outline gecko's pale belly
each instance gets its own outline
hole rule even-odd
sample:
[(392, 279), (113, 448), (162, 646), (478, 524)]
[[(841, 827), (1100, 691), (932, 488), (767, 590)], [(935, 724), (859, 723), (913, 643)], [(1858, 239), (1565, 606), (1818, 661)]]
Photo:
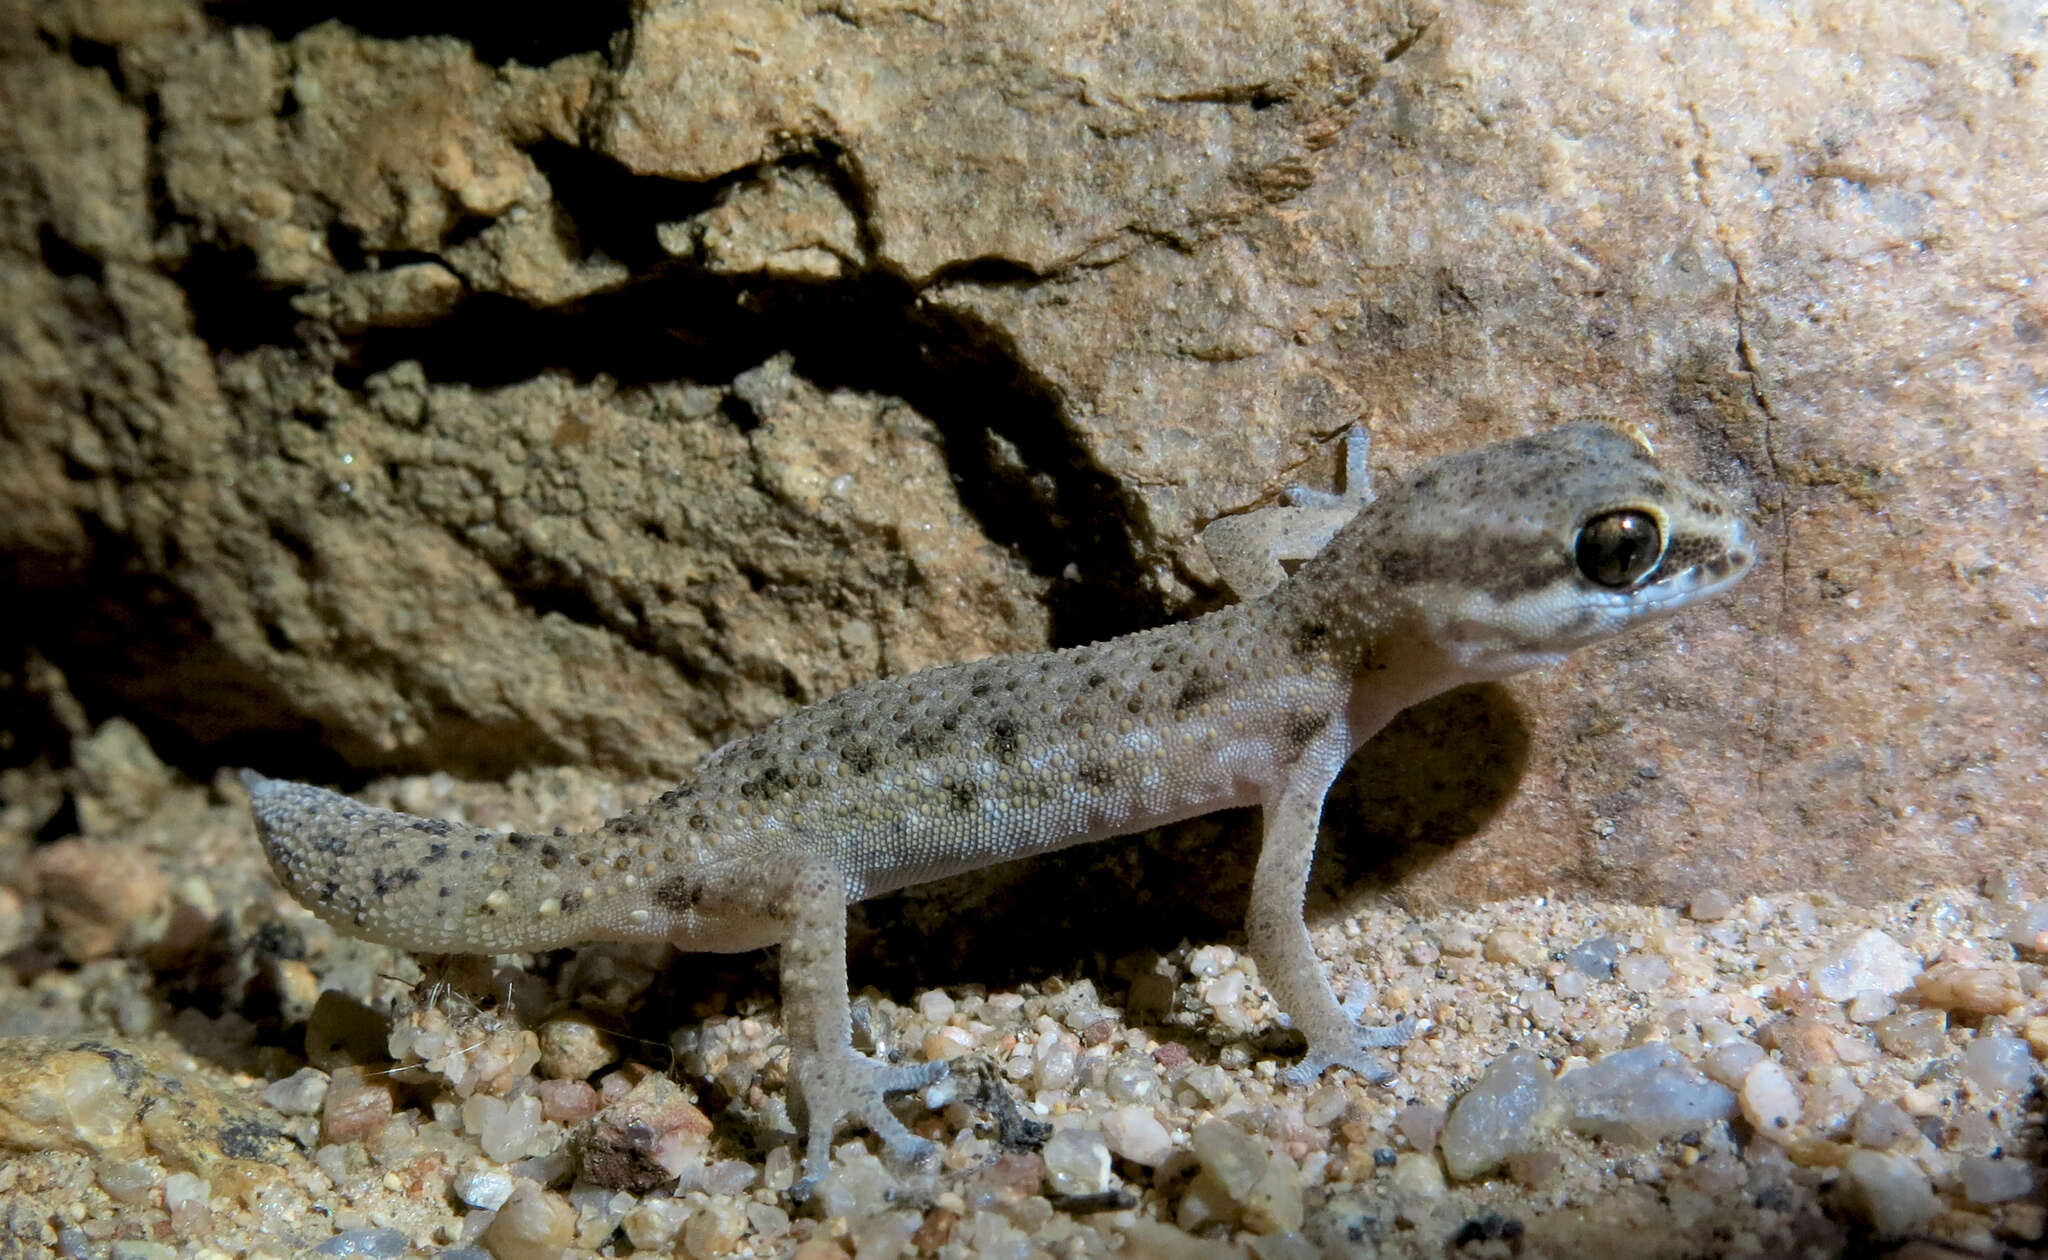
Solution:
[[(913, 812), (883, 826), (883, 844), (867, 829), (836, 837), (820, 837), (833, 858), (849, 872), (849, 900), (857, 900), (1005, 862), (1141, 831), (1221, 810), (1256, 805), (1265, 798), (1267, 782), (1278, 767), (1270, 740), (1243, 738), (1223, 744), (1220, 757), (1212, 744), (1201, 757), (1171, 758), (1158, 749), (1148, 749), (1153, 759), (1141, 777), (1126, 786), (1098, 786), (1094, 791), (1024, 804), (993, 802), (974, 814)], [(1068, 782), (1072, 772), (1048, 764), (1041, 773), (1048, 782)]]
[(1240, 605), (1199, 619), (1081, 648), (981, 661), (865, 684), (791, 715), (708, 756), (692, 780), (642, 815), (648, 830), (678, 830), (700, 842), (698, 861), (767, 860), (778, 852), (822, 857), (843, 873), (851, 899), (1262, 800), (1301, 749), (1339, 711), (1346, 681), (1292, 653)]

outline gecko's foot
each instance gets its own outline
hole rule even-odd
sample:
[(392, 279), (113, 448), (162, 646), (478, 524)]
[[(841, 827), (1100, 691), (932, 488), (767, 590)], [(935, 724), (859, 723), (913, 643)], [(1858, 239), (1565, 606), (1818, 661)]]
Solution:
[(937, 1148), (932, 1142), (912, 1135), (886, 1106), (885, 1095), (923, 1090), (948, 1073), (946, 1061), (909, 1065), (891, 1065), (847, 1049), (831, 1055), (802, 1057), (796, 1065), (793, 1083), (805, 1126), (804, 1179), (792, 1191), (800, 1201), (805, 1198), (829, 1169), (831, 1140), (843, 1122), (854, 1121), (864, 1125), (882, 1140), (887, 1161), (899, 1171), (922, 1171), (936, 1163)]
[[(1394, 1068), (1369, 1051), (1402, 1045), (1414, 1036), (1420, 1026), (1413, 1018), (1405, 1018), (1391, 1025), (1351, 1027), (1348, 1038), (1335, 1046), (1319, 1045), (1313, 1040), (1301, 1061), (1278, 1074), (1282, 1082), (1293, 1085), (1307, 1085), (1316, 1082), (1330, 1067), (1344, 1067), (1370, 1083), (1382, 1083), (1394, 1077)], [(1360, 1014), (1347, 1003), (1346, 1015)]]

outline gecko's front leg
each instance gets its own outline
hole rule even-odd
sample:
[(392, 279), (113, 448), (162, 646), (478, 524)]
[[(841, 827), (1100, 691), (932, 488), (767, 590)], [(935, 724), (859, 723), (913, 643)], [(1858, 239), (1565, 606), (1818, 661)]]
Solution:
[(1263, 842), (1255, 871), (1247, 927), (1250, 951), (1276, 1004), (1309, 1042), (1304, 1059), (1281, 1075), (1292, 1084), (1309, 1083), (1330, 1066), (1346, 1067), (1373, 1083), (1391, 1078), (1394, 1070), (1369, 1051), (1400, 1045), (1414, 1033), (1413, 1020), (1382, 1027), (1362, 1026), (1337, 1000), (1322, 965), (1315, 955), (1304, 917), (1306, 883), (1315, 848), (1324, 798), (1349, 753), (1349, 742), (1341, 719), (1334, 719), (1291, 767), (1285, 784), (1265, 803)]
[(846, 954), (846, 878), (836, 866), (821, 858), (790, 855), (773, 880), (754, 882), (750, 894), (784, 920), (780, 957), (784, 1028), (791, 1047), (791, 1096), (793, 1117), (802, 1127), (805, 1145), (803, 1197), (828, 1170), (832, 1138), (842, 1122), (853, 1119), (881, 1137), (891, 1161), (903, 1168), (919, 1168), (935, 1159), (934, 1144), (912, 1135), (886, 1106), (885, 1095), (924, 1089), (946, 1073), (945, 1062), (898, 1066), (882, 1062), (853, 1050)]

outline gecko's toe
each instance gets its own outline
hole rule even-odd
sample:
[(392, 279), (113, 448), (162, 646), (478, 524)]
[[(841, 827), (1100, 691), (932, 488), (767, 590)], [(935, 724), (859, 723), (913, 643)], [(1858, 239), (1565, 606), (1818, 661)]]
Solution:
[(1355, 1031), (1361, 1045), (1379, 1049), (1396, 1047), (1404, 1044), (1413, 1038), (1421, 1027), (1413, 1017), (1405, 1017), (1390, 1025), (1372, 1026), (1361, 1026)]

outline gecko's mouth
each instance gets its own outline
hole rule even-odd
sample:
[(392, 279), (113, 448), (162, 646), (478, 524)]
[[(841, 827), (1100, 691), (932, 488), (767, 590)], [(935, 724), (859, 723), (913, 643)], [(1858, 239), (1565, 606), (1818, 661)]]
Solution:
[(1745, 529), (1739, 527), (1719, 552), (1675, 573), (1658, 577), (1633, 594), (1631, 599), (1638, 609), (1673, 611), (1696, 600), (1716, 594), (1742, 578), (1754, 563), (1756, 553)]

